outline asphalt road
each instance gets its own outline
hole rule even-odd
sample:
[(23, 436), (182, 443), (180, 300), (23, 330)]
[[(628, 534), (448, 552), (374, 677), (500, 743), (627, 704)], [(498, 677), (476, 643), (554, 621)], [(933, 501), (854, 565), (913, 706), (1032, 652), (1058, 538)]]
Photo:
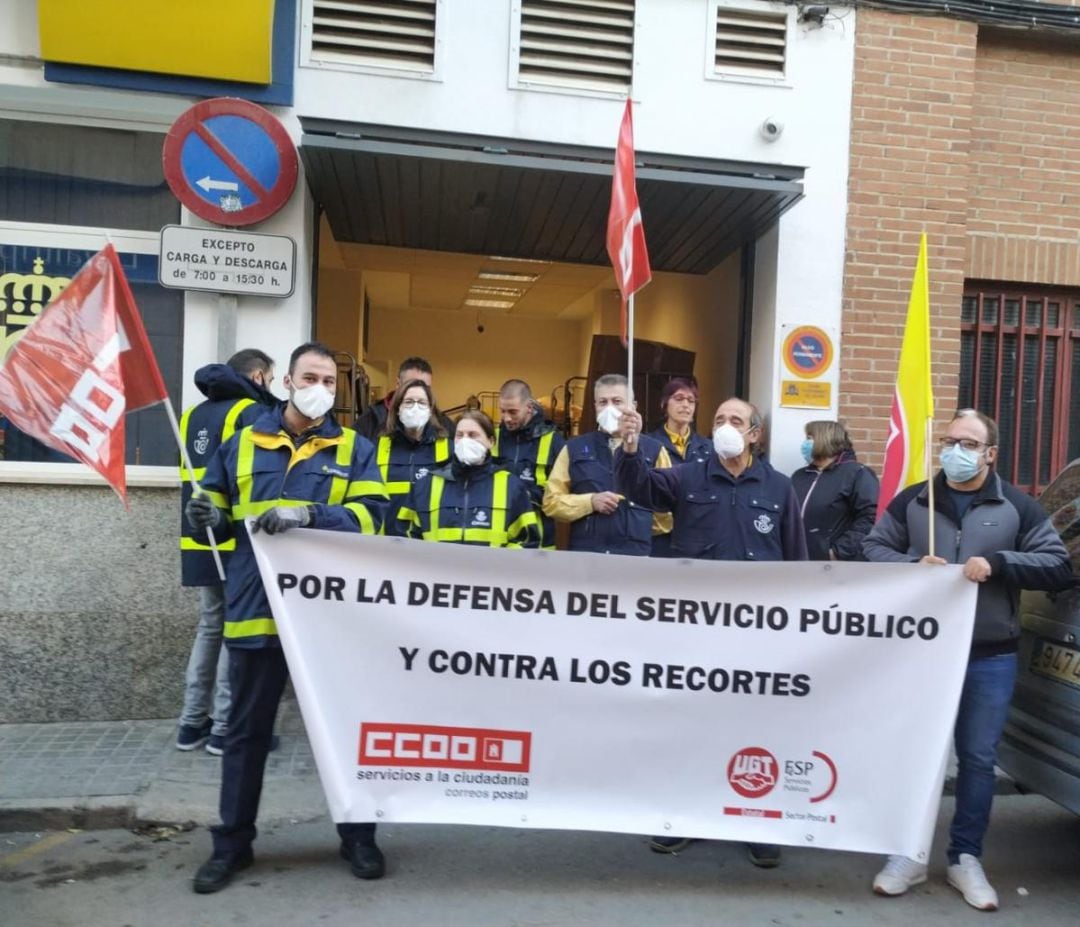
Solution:
[[(878, 899), (868, 888), (880, 860), (865, 855), (798, 848), (786, 851), (782, 867), (768, 872), (751, 867), (740, 845), (702, 841), (675, 857), (650, 853), (641, 837), (608, 834), (441, 826), (386, 826), (381, 833), (391, 870), (383, 881), (367, 883), (354, 879), (337, 853), (334, 831), (328, 821), (281, 826), (259, 836), (256, 863), (221, 894), (196, 897), (189, 880), (210, 849), (204, 829), (0, 834), (0, 924), (4, 927), (217, 927), (228, 924), (280, 927), (299, 925), (469, 925), (530, 925), (733, 925), (791, 927), (826, 925), (952, 925), (990, 918), (997, 924), (1075, 927), (1080, 921), (1080, 819), (1037, 796), (999, 797), (984, 863), (1002, 899), (1002, 911), (992, 915), (976, 913), (944, 881), (940, 845), (929, 882), (900, 899)], [(938, 830), (939, 845), (953, 804), (944, 800)]]

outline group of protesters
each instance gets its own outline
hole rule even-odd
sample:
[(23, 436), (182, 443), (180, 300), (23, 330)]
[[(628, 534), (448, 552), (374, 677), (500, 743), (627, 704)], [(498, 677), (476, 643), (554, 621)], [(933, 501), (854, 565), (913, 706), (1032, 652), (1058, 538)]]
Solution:
[[(729, 397), (714, 411), (710, 438), (697, 433), (699, 388), (693, 378), (672, 378), (659, 396), (660, 427), (646, 434), (626, 377), (612, 372), (594, 380), (596, 429), (564, 440), (522, 379), (507, 380), (498, 394), (499, 422), (473, 409), (451, 422), (436, 404), (431, 364), (416, 356), (402, 362), (392, 391), (347, 424), (334, 419), (338, 369), (331, 349), (312, 341), (294, 350), (282, 382), (290, 398), (282, 403), (270, 391), (275, 365), (265, 353), (251, 348), (198, 371), (195, 383), (207, 398), (182, 416), (186, 482), (181, 543), (184, 584), (199, 587), (200, 613), (176, 747), (188, 751), (203, 746), (222, 757), (221, 823), (213, 828), (213, 853), (194, 876), (195, 892), (217, 892), (252, 863), (259, 795), (288, 669), (248, 535), (309, 527), (494, 547), (554, 549), (560, 522), (561, 546), (573, 551), (642, 556), (759, 562), (815, 559), (962, 564), (965, 578), (980, 584), (974, 634), (956, 724), (957, 798), (947, 854), (947, 880), (978, 910), (995, 910), (999, 901), (979, 862), (993, 794), (993, 767), (1017, 668), (1016, 592), (1021, 588), (1059, 589), (1073, 581), (1067, 551), (1039, 506), (996, 474), (997, 426), (973, 408), (957, 411), (941, 440), (940, 469), (932, 487), (918, 483), (897, 494), (878, 520), (878, 480), (857, 458), (845, 426), (832, 420), (807, 423), (801, 449), (806, 464), (789, 477), (774, 470), (764, 453), (764, 423), (758, 409), (744, 398)], [(341, 854), (358, 878), (379, 879), (387, 869), (372, 823), (338, 824)], [(877, 894), (898, 895), (927, 878), (926, 863), (892, 856), (872, 882)], [(750, 862), (768, 869), (782, 860), (777, 845), (747, 844)], [(692, 838), (668, 835), (649, 840), (656, 852), (679, 853)], [(228, 560), (224, 580), (211, 559), (211, 544)]]

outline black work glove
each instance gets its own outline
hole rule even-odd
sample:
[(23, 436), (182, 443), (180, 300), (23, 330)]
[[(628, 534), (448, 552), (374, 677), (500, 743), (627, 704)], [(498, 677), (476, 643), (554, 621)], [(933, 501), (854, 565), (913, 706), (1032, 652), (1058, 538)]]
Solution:
[(294, 507), (278, 506), (261, 514), (255, 521), (252, 527), (252, 532), (257, 534), (260, 530), (272, 535), (277, 533), (281, 533), (296, 527), (303, 527), (309, 525), (312, 519), (309, 509), (305, 506)]
[(192, 527), (196, 529), (214, 528), (221, 522), (221, 513), (206, 495), (194, 495), (188, 502), (185, 508), (185, 516)]

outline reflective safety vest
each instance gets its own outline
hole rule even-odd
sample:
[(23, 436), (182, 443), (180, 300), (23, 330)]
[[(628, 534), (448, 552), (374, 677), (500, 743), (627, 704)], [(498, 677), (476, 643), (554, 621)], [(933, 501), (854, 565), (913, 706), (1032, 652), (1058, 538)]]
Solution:
[(521, 479), (530, 493), (539, 522), (541, 533), (541, 548), (546, 549), (555, 549), (555, 521), (542, 513), (542, 501), (550, 469), (566, 442), (550, 423), (544, 421), (542, 413), (538, 413), (537, 418), (520, 429), (511, 432), (501, 425), (497, 427), (491, 454), (497, 465), (504, 467)]
[(277, 645), (276, 628), (244, 521), (277, 506), (307, 506), (312, 515), (311, 528), (378, 534), (386, 516), (387, 496), (375, 464), (373, 444), (351, 429), (342, 429), (329, 415), (315, 430), (295, 439), (283, 428), (282, 409), (266, 410), (256, 422), (237, 433), (211, 461), (201, 487), (224, 516), (215, 533), (236, 539), (236, 549), (228, 567), (224, 637), (230, 646), (253, 648)]
[(394, 435), (383, 435), (379, 437), (377, 448), (377, 464), (387, 491), (391, 497), (402, 497), (408, 494), (414, 482), (436, 468), (445, 465), (450, 459), (451, 447), (449, 438), (443, 437), (428, 441), (429, 431), (425, 430), (424, 437), (419, 443)]
[[(180, 434), (193, 469), (188, 470), (182, 456), (179, 470), (181, 482), (181, 527), (179, 544), (181, 552), (182, 586), (218, 585), (220, 581), (209, 545), (198, 542), (192, 536), (191, 526), (182, 513), (192, 494), (191, 477), (200, 483), (204, 476), (207, 464), (221, 445), (239, 429), (253, 421), (263, 409), (252, 398), (207, 400), (185, 410), (180, 421)], [(226, 554), (235, 549), (235, 539), (227, 539), (218, 544), (219, 552)]]
[(514, 475), (505, 470), (496, 470), (490, 465), (463, 478), (452, 473), (452, 468), (445, 468), (416, 483), (398, 513), (399, 520), (405, 524), (405, 533), (410, 537), (431, 541), (494, 547), (535, 548), (539, 543), (538, 521), (526, 488)]

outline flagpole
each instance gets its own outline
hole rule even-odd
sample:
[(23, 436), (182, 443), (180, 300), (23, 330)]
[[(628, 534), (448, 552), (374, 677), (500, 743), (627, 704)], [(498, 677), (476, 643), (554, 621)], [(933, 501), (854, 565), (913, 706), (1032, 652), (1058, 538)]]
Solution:
[(629, 409), (634, 407), (634, 385), (633, 381), (634, 373), (634, 301), (635, 297), (632, 292), (627, 299), (627, 340), (628, 362), (628, 395), (627, 400)]
[(932, 439), (933, 421), (932, 417), (928, 417), (925, 424), (925, 464), (928, 477), (929, 532), (928, 543), (928, 553), (930, 557), (935, 557), (935, 533), (934, 529), (935, 517), (935, 506), (934, 475), (932, 465)]
[[(195, 494), (199, 494), (202, 490), (194, 476), (194, 470), (188, 454), (186, 446), (181, 436), (178, 422), (170, 401), (166, 399), (162, 403), (166, 411), (181, 457), (185, 469), (188, 474), (191, 486)], [(226, 582), (225, 572), (215, 537), (211, 528), (207, 527), (207, 536), (212, 556), (219, 578), (222, 583)]]

